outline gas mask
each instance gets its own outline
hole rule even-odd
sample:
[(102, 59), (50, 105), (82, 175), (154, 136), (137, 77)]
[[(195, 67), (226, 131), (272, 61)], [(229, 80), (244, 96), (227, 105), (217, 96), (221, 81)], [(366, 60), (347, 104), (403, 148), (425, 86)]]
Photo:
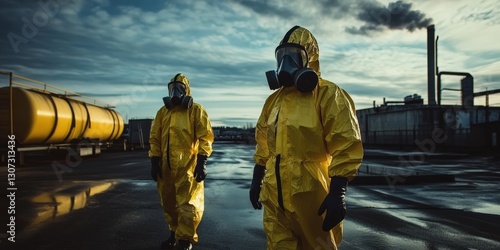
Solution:
[(304, 47), (298, 44), (292, 43), (283, 43), (276, 48), (275, 53), (276, 59), (278, 64), (277, 71), (266, 71), (266, 77), (271, 90), (277, 89), (282, 86), (286, 87), (295, 86), (300, 92), (307, 93), (312, 91), (316, 86), (318, 82), (318, 77), (314, 70), (307, 68), (308, 60), (308, 56)]
[(168, 84), (169, 96), (163, 98), (163, 101), (167, 109), (169, 109), (175, 106), (181, 106), (184, 108), (189, 108), (193, 105), (193, 100), (191, 96), (186, 95), (186, 86), (184, 83), (175, 81)]

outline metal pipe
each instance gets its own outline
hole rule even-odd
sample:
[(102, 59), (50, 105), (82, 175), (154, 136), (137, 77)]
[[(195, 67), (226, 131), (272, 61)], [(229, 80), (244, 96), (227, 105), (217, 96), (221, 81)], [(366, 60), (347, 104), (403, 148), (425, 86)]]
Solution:
[(435, 30), (434, 25), (431, 25), (427, 27), (427, 56), (428, 64), (427, 62), (428, 68), (428, 105), (436, 105), (435, 94), (435, 83), (436, 69), (436, 65), (435, 60), (436, 62), (435, 45)]
[(439, 71), (438, 60), (438, 44), (439, 36), (436, 36), (435, 47), (435, 70), (436, 75), (437, 75)]
[(455, 72), (447, 71), (443, 71), (436, 74), (438, 75), (437, 79), (438, 97), (438, 105), (441, 105), (441, 91), (444, 90), (451, 90), (446, 88), (442, 89), (441, 88), (441, 75), (450, 75), (459, 76), (463, 76), (467, 78), (471, 78), (473, 81), (473, 77), (470, 73), (466, 72)]

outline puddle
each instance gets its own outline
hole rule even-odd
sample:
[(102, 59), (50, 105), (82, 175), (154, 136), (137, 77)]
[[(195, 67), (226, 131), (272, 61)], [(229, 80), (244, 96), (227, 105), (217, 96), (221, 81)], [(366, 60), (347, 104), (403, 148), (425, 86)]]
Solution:
[(29, 223), (28, 228), (36, 226), (44, 222), (55, 219), (55, 218), (69, 213), (87, 206), (91, 197), (109, 190), (117, 182), (101, 181), (97, 182), (72, 182), (67, 184), (51, 193), (46, 192), (33, 197), (30, 201), (35, 209), (34, 218)]

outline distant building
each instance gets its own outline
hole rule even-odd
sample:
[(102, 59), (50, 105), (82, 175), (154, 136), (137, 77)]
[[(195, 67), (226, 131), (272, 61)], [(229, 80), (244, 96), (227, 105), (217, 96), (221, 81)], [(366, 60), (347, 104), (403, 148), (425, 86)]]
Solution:
[(500, 132), (500, 107), (475, 106), (471, 107), (452, 105), (408, 105), (405, 97), (405, 105), (389, 105), (385, 103), (379, 107), (358, 110), (357, 114), (363, 139), (363, 143), (367, 146), (382, 146), (415, 147), (428, 150), (445, 149), (474, 149), (497, 150)]
[(150, 131), (153, 119), (130, 119), (128, 125), (128, 134), (127, 143), (130, 149), (149, 149), (149, 141)]
[[(437, 42), (434, 25), (429, 25), (427, 31), (427, 105), (423, 104), (423, 99), (417, 94), (406, 96), (403, 101), (386, 101), (380, 106), (367, 109), (357, 110), (357, 114), (364, 146), (385, 146), (408, 147), (416, 148), (421, 151), (427, 152), (441, 149), (446, 150), (462, 150), (468, 152), (475, 150), (481, 152), (499, 152), (500, 118), (500, 107), (490, 107), (487, 101), (485, 106), (474, 106), (474, 97), (485, 96), (488, 101), (488, 95), (500, 93), (500, 89), (478, 92), (474, 92), (474, 77), (467, 72), (440, 71), (437, 62)], [(457, 76), (462, 77), (460, 81), (461, 105), (441, 105), (441, 91), (446, 90), (457, 90), (442, 87), (441, 80), (442, 76)]]
[(215, 127), (213, 128), (214, 134), (214, 138), (216, 142), (245, 143), (249, 144), (253, 144), (255, 143), (254, 134), (255, 128), (245, 128), (245, 129), (233, 127)]

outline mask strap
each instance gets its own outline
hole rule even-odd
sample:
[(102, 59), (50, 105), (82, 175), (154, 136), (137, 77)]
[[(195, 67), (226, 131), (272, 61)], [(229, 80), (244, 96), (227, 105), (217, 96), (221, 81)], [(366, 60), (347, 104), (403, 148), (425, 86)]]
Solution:
[(285, 34), (285, 35), (282, 41), (282, 45), (284, 43), (288, 43), (288, 41), (290, 37), (293, 32), (294, 31), (299, 28), (301, 27), (297, 25), (293, 27)]

